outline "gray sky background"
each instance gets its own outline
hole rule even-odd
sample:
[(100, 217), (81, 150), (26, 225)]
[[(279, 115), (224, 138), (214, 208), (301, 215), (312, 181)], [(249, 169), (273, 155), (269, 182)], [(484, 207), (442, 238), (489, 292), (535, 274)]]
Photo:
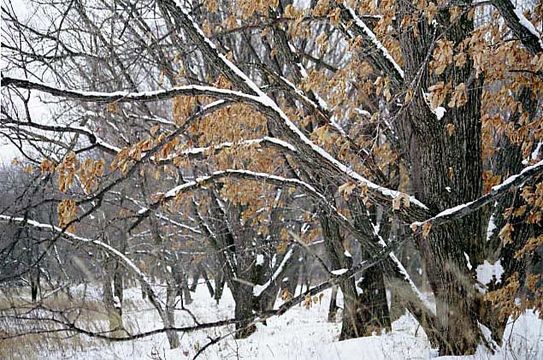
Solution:
[[(12, 6), (19, 19), (23, 22), (29, 21), (35, 24), (40, 21), (40, 17), (29, 3), (27, 0), (2, 0), (2, 6)], [(29, 110), (32, 118), (41, 123), (47, 123), (48, 117), (48, 105), (43, 103), (38, 96), (41, 95), (37, 92), (33, 92), (29, 104)], [(20, 157), (20, 154), (17, 148), (8, 141), (4, 135), (0, 134), (0, 163), (9, 163), (16, 157)], [(3, 74), (20, 77), (24, 77), (24, 75), (13, 71), (6, 71), (6, 63), (4, 57), (4, 53), (0, 48), (0, 68)]]

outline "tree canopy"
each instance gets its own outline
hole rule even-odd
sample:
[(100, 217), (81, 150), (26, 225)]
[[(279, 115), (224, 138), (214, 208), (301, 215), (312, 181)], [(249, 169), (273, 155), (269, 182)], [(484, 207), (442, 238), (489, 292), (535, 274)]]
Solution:
[[(308, 304), (326, 288), (339, 287), (345, 298), (340, 339), (371, 335), (375, 330), (390, 329), (391, 313), (385, 290), (417, 319), (441, 355), (473, 354), (480, 343), (500, 342), (507, 318), (542, 305), (543, 127), (543, 7), (541, 2), (482, 1), (377, 1), (116, 0), (26, 1), (24, 10), (8, 0), (2, 5), (2, 139), (19, 149), (18, 173), (11, 196), (1, 202), (0, 223), (15, 234), (2, 238), (0, 280), (4, 284), (35, 275), (62, 256), (78, 254), (103, 281), (112, 334), (96, 333), (63, 318), (62, 329), (113, 340), (136, 339), (150, 334), (121, 333), (123, 274), (136, 280), (158, 312), (172, 347), (179, 343), (177, 332), (234, 323), (237, 337), (251, 336), (256, 324), (302, 303)], [(219, 296), (225, 283), (232, 291), (237, 306), (233, 319), (177, 328), (172, 313), (177, 295), (189, 301), (188, 273), (212, 273), (211, 296)], [(399, 252), (410, 245), (419, 260), (436, 305), (434, 309), (419, 288), (421, 283)], [(318, 284), (296, 293), (299, 275), (310, 262), (319, 267)], [(152, 286), (151, 277), (163, 277), (168, 285), (167, 301), (161, 301)], [(72, 275), (54, 271), (60, 283), (75, 281)], [(486, 264), (492, 264), (492, 279), (482, 277)], [(27, 259), (26, 240), (36, 245)], [(285, 302), (274, 308), (278, 295)]]

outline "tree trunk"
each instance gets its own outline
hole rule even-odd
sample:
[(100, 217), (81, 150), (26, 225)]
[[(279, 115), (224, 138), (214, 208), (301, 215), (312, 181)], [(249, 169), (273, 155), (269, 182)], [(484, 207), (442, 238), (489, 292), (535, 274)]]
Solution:
[(337, 311), (339, 307), (337, 305), (337, 300), (338, 286), (333, 286), (332, 289), (330, 302), (327, 321), (330, 322), (335, 322), (336, 320)]
[[(451, 63), (439, 75), (425, 65), (425, 60), (434, 40), (432, 36), (419, 36), (418, 33), (433, 34), (432, 25), (423, 19), (415, 32), (411, 30), (402, 31), (399, 36), (404, 63), (405, 79), (407, 84), (419, 75), (422, 87), (419, 94), (410, 102), (408, 114), (399, 122), (401, 142), (411, 163), (411, 181), (417, 198), (427, 205), (432, 213), (474, 200), (482, 195), (481, 108), (482, 78), (477, 76), (471, 58), (462, 67)], [(478, 295), (474, 287), (474, 273), (468, 268), (466, 259), (471, 259), (471, 263), (477, 263), (484, 255), (484, 241), (480, 210), (462, 219), (430, 230), (429, 235), (418, 237), (417, 244), (426, 267), (429, 282), (436, 299), (437, 314), (443, 334), (440, 343), (439, 355), (472, 355), (481, 341), (482, 335), (476, 317), (479, 312)], [(465, 102), (459, 106), (448, 106), (447, 99), (442, 105), (446, 111), (443, 116), (437, 116), (421, 92), (440, 81), (447, 83), (454, 89), (462, 84), (467, 89)], [(464, 14), (452, 22), (449, 13), (443, 13), (436, 21), (447, 30), (443, 35), (456, 46), (466, 39), (473, 31), (473, 20)], [(399, 21), (412, 14), (409, 5), (397, 1)]]
[(111, 332), (111, 336), (115, 337), (124, 335), (124, 329), (122, 317), (122, 307), (119, 299), (114, 293), (114, 289), (112, 276), (109, 272), (105, 274), (103, 285), (103, 299), (109, 323), (109, 331)]
[(295, 296), (298, 285), (302, 286), (301, 285), (301, 277), (300, 273), (303, 266), (303, 259), (302, 254), (299, 254), (294, 264), (288, 269), (286, 274), (287, 280), (282, 282), (282, 289), (287, 289), (289, 293), (293, 296)]
[[(166, 306), (165, 308), (167, 320), (167, 324), (164, 326), (171, 327), (175, 327), (175, 307), (176, 299), (179, 293), (178, 284), (174, 281), (175, 282), (167, 282), (166, 301)], [(166, 333), (171, 350), (172, 349), (178, 348), (180, 344), (178, 335), (176, 331), (171, 330), (166, 332)]]
[(362, 294), (359, 296), (361, 305), (363, 309), (361, 316), (366, 328), (365, 335), (369, 335), (375, 331), (378, 335), (382, 329), (389, 330), (391, 329), (391, 324), (389, 311), (384, 283), (383, 274), (384, 272), (382, 266), (374, 266), (364, 272), (363, 276), (357, 285), (362, 290)]
[(118, 261), (115, 261), (115, 270), (113, 276), (113, 294), (116, 298), (119, 303), (121, 311), (122, 313), (123, 293), (123, 278), (122, 269)]
[(187, 305), (192, 303), (192, 300), (190, 290), (188, 286), (188, 282), (185, 273), (179, 264), (173, 264), (172, 269), (172, 274), (175, 285), (177, 292), (176, 296), (181, 296), (182, 300), (182, 305)]
[[(340, 340), (370, 335), (374, 332), (379, 332), (383, 329), (390, 328), (390, 321), (386, 299), (386, 294), (382, 277), (382, 271), (377, 270), (375, 266), (366, 271), (365, 276), (367, 280), (362, 280), (362, 296), (359, 295), (355, 283), (354, 278), (349, 278), (339, 284), (344, 297), (344, 305), (342, 325)], [(350, 268), (352, 265), (352, 258), (345, 256), (345, 251), (342, 238), (339, 229), (339, 225), (333, 220), (322, 215), (320, 218), (326, 248), (330, 258), (333, 269)]]
[(200, 269), (198, 265), (193, 273), (193, 279), (189, 289), (191, 292), (195, 292), (195, 291), (197, 287), (200, 275)]
[(204, 266), (200, 264), (199, 266), (201, 274), (205, 282), (207, 288), (210, 295), (210, 297), (214, 298), (215, 294), (215, 292), (207, 274), (206, 270), (202, 267)]
[(37, 300), (40, 293), (40, 273), (39, 264), (37, 264), (31, 269), (30, 274), (31, 298), (34, 304)]
[(214, 298), (217, 304), (218, 304), (222, 297), (225, 284), (225, 277), (223, 273), (219, 271), (216, 273), (215, 280), (215, 284), (216, 282), (215, 289)]
[(233, 292), (235, 303), (235, 310), (236, 328), (235, 339), (241, 339), (246, 338), (256, 331), (256, 326), (250, 323), (254, 320), (253, 305), (253, 298), (252, 287), (244, 284), (238, 284), (236, 293)]

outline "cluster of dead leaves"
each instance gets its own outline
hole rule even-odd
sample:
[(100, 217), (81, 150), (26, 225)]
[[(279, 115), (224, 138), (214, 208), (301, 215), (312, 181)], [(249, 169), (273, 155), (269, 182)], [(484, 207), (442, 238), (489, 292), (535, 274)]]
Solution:
[(506, 280), (506, 282), (504, 286), (485, 294), (484, 299), (493, 304), (495, 309), (498, 309), (498, 315), (501, 320), (505, 320), (510, 316), (514, 319), (518, 318), (525, 310), (534, 310), (539, 312), (539, 317), (543, 319), (543, 290), (540, 286), (541, 280), (541, 274), (528, 273), (523, 281), (526, 292), (519, 297), (519, 291), (521, 284), (518, 273), (516, 272)]
[[(67, 199), (62, 201), (58, 205), (57, 210), (59, 225), (62, 229), (66, 226), (76, 218), (77, 212), (77, 207), (76, 202), (72, 199)], [(73, 225), (67, 230), (73, 232)]]
[[(58, 187), (61, 192), (66, 192), (70, 187), (75, 177), (78, 163), (75, 152), (69, 152), (65, 157), (62, 163), (61, 163), (56, 167), (56, 171), (58, 175)], [(45, 163), (44, 168), (50, 168), (46, 160), (43, 161), (47, 163)]]
[(97, 183), (97, 179), (104, 174), (104, 159), (97, 160), (91, 159), (86, 159), (80, 166), (78, 170), (79, 179), (83, 188), (86, 193), (89, 193), (93, 190)]

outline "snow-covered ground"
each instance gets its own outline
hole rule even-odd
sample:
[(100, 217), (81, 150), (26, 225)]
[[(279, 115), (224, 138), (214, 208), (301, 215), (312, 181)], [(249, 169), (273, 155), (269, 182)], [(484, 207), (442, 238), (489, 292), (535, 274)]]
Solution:
[[(330, 323), (326, 321), (330, 292), (325, 292), (323, 298), (308, 309), (299, 305), (282, 316), (269, 319), (266, 326), (259, 324), (256, 333), (244, 340), (235, 340), (231, 336), (207, 348), (198, 358), (203, 359), (297, 359), (348, 360), (353, 359), (383, 360), (428, 359), (436, 357), (436, 351), (430, 348), (423, 331), (408, 314), (393, 323), (393, 331), (386, 334), (338, 342), (340, 322)], [(134, 341), (111, 343), (88, 339), (76, 346), (64, 346), (63, 350), (43, 350), (28, 357), (42, 359), (192, 359), (198, 350), (212, 339), (232, 331), (234, 327), (224, 327), (184, 334), (180, 333), (181, 347), (170, 351), (165, 333)], [(454, 357), (454, 359), (473, 360), (543, 359), (543, 323), (534, 313), (527, 313), (507, 326), (504, 346), (493, 355), (481, 348), (476, 356)], [(126, 290), (124, 320), (133, 332), (151, 330), (161, 327), (160, 320), (152, 305), (141, 299), (140, 289), (134, 288)], [(234, 305), (231, 295), (227, 290), (218, 306), (211, 298), (202, 284), (193, 295), (193, 303), (187, 307), (201, 322), (215, 321), (232, 317)], [(176, 326), (195, 324), (187, 312), (179, 309), (176, 315)], [(65, 338), (67, 345), (73, 338)], [(100, 297), (95, 291), (93, 296)]]

